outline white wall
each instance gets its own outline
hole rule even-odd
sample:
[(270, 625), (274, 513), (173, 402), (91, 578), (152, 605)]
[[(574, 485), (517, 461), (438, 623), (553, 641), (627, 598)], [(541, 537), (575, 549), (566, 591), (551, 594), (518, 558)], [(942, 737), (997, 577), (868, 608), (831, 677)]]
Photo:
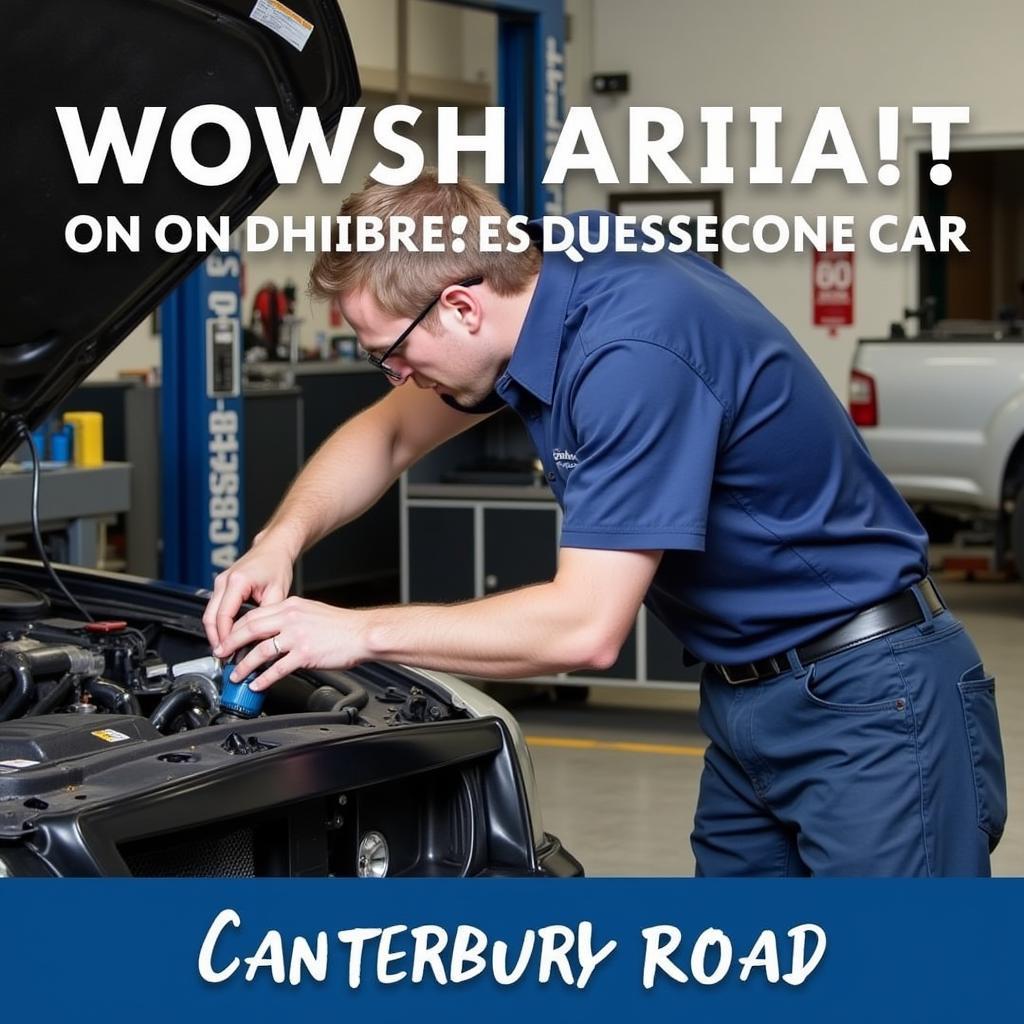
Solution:
[[(494, 15), (427, 0), (414, 0), (410, 5), (410, 73), (462, 81), (493, 81), (496, 62), (496, 20)], [(367, 108), (344, 182), (335, 186), (323, 186), (315, 172), (305, 174), (296, 185), (281, 185), (256, 212), (279, 220), (285, 216), (336, 214), (345, 196), (359, 189), (379, 158), (393, 164), (397, 158), (376, 146), (371, 132), (374, 113), (394, 99), (378, 95), (362, 98)], [(253, 294), (267, 280), (283, 285), (290, 278), (298, 287), (297, 315), (303, 318), (302, 344), (313, 347), (317, 331), (329, 329), (327, 304), (312, 304), (303, 292), (313, 254), (274, 252), (246, 255), (247, 293), (243, 300), (244, 322), (248, 325)], [(344, 0), (341, 4), (360, 67), (393, 70), (396, 65), (397, 0)], [(154, 334), (147, 319), (93, 373), (91, 380), (114, 380), (121, 371), (160, 367), (160, 338)], [(428, 163), (436, 159), (436, 122), (428, 105), (423, 102), (424, 113), (414, 132), (407, 133), (423, 147)], [(463, 132), (481, 131), (482, 115), (468, 111), (461, 122)], [(464, 162), (465, 172), (482, 178), (483, 162), (471, 154)]]
[[(724, 188), (724, 214), (854, 214), (862, 231), (879, 212), (909, 213), (915, 198), (913, 161), (905, 138), (901, 144), (902, 183), (894, 189), (846, 185), (837, 174), (824, 173), (813, 187), (748, 185), (742, 172), (752, 159), (752, 135), (744, 115), (750, 105), (782, 105), (785, 118), (780, 135), (779, 162), (791, 172), (817, 106), (842, 105), (870, 176), (877, 170), (875, 111), (879, 105), (900, 105), (908, 131), (910, 106), (917, 104), (966, 104), (972, 107), (972, 124), (956, 136), (961, 144), (1024, 142), (1024, 112), (1019, 101), (1019, 40), (1024, 38), (1024, 5), (1011, 0), (985, 0), (969, 5), (959, 0), (865, 0), (854, 6), (832, 0), (631, 0), (566, 0), (573, 33), (567, 49), (567, 102), (594, 105), (616, 164), (625, 174), (627, 110), (630, 105), (665, 105), (680, 111), (690, 131), (676, 158), (695, 179), (704, 154), (698, 114), (699, 106), (730, 105), (737, 109), (729, 147), (738, 182)], [(856, 255), (855, 325), (833, 338), (811, 324), (811, 254), (724, 254), (725, 268), (749, 287), (787, 324), (841, 394), (845, 391), (849, 363), (856, 337), (883, 333), (913, 297), (912, 257), (882, 256), (861, 244)], [(419, 0), (411, 4), (412, 71), (474, 81), (494, 75), (494, 16)], [(351, 173), (341, 187), (323, 187), (314, 177), (278, 190), (261, 211), (275, 217), (288, 213), (334, 213), (345, 195), (357, 188), (379, 155), (368, 133), (363, 133), (354, 153)], [(357, 52), (366, 67), (394, 67), (395, 0), (345, 0), (343, 6)], [(145, 323), (96, 373), (110, 378), (120, 369), (158, 364), (159, 344)], [(249, 296), (263, 280), (292, 278), (303, 287), (309, 257), (269, 254), (249, 260)], [(573, 175), (567, 185), (567, 207), (606, 206), (609, 191), (643, 190), (643, 186), (601, 186), (589, 175)], [(590, 94), (589, 79), (593, 70), (630, 72), (632, 89), (626, 97), (610, 98)], [(309, 344), (326, 323), (325, 307), (311, 308), (303, 297), (299, 305)], [(419, 140), (429, 152), (432, 128), (427, 117)], [(387, 99), (371, 96), (368, 116)], [(650, 190), (664, 189), (665, 183), (652, 180)]]
[[(691, 178), (697, 178), (704, 151), (698, 107), (720, 104), (737, 108), (729, 146), (737, 182), (724, 188), (724, 214), (854, 214), (862, 230), (878, 213), (908, 214), (915, 195), (908, 178), (912, 165), (905, 141), (901, 143), (902, 184), (890, 190), (877, 185), (847, 186), (837, 173), (825, 173), (814, 186), (749, 186), (741, 172), (752, 161), (752, 135), (744, 113), (752, 105), (782, 105), (784, 113), (779, 150), (781, 166), (792, 171), (817, 106), (842, 105), (871, 181), (878, 167), (876, 113), (879, 105), (899, 105), (908, 129), (911, 105), (970, 105), (973, 121), (960, 138), (1024, 141), (1024, 110), (1020, 98), (1020, 52), (1024, 31), (1024, 5), (1017, 0), (861, 0), (857, 4), (827, 0), (630, 0), (592, 0), (593, 71), (629, 71), (632, 91), (622, 99), (589, 95), (581, 102), (593, 104), (616, 164), (626, 177), (627, 107), (660, 104), (680, 111), (689, 131), (676, 157)], [(910, 257), (882, 256), (859, 244), (856, 256), (855, 325), (834, 339), (811, 325), (811, 255), (724, 254), (724, 267), (758, 295), (801, 341), (837, 390), (845, 394), (848, 367), (856, 337), (884, 333), (912, 296)], [(569, 207), (605, 206), (610, 190), (631, 191), (645, 186), (601, 187), (589, 176), (575, 176), (567, 188)], [(664, 182), (651, 182), (649, 189), (666, 189)]]

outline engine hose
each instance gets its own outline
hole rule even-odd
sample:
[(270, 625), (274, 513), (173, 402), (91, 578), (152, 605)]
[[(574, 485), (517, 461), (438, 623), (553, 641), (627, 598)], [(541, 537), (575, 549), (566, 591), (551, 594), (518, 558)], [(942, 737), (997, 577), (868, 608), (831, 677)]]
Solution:
[(162, 699), (150, 717), (150, 721), (157, 730), (163, 732), (177, 717), (183, 713), (198, 699), (202, 699), (202, 695), (199, 690), (187, 687), (173, 690)]
[(7, 665), (13, 676), (13, 685), (0, 707), (0, 722), (7, 721), (22, 713), (28, 705), (32, 703), (35, 693), (35, 682), (28, 662), (24, 655), (19, 654), (8, 658)]
[(345, 712), (349, 722), (353, 722), (359, 717), (359, 709), (346, 702), (350, 699), (347, 695), (339, 697), (338, 691), (329, 686), (321, 686), (312, 692), (309, 696), (306, 703), (306, 710), (313, 712), (321, 712), (334, 713)]
[(208, 708), (213, 711), (219, 707), (221, 696), (220, 691), (213, 679), (201, 673), (186, 673), (175, 677), (173, 689), (178, 689), (183, 687), (197, 689), (201, 692)]
[(190, 707), (185, 710), (184, 716), (188, 723), (190, 729), (194, 729), (206, 727), (211, 723), (212, 717), (212, 712), (198, 709), (193, 707)]
[(138, 700), (135, 695), (123, 687), (110, 681), (98, 678), (91, 678), (84, 683), (84, 689), (91, 695), (98, 706), (117, 713), (133, 715), (141, 715), (141, 710)]
[(34, 717), (47, 714), (62, 703), (70, 696), (79, 677), (72, 673), (66, 673), (49, 693), (25, 712), (25, 717)]
[(183, 678), (177, 682), (174, 689), (162, 699), (150, 717), (150, 722), (162, 733), (179, 715), (187, 713), (193, 703), (197, 701), (206, 704), (209, 711), (213, 712), (219, 706), (219, 695), (214, 684), (208, 680), (209, 686), (205, 686), (198, 681), (206, 677), (191, 676)]
[(327, 672), (317, 672), (317, 678), (342, 694), (344, 698), (337, 703), (333, 710), (340, 710), (344, 708), (352, 708), (358, 711), (366, 707), (369, 699), (368, 691), (349, 677), (341, 673)]
[(68, 672), (74, 672), (85, 677), (101, 676), (106, 662), (103, 655), (93, 650), (65, 644), (66, 645), (47, 645), (22, 652), (33, 674), (39, 676)]

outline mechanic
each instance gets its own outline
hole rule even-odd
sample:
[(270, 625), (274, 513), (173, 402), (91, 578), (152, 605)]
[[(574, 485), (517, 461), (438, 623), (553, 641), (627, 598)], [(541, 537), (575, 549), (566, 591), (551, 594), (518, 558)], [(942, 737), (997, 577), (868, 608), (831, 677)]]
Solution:
[[(313, 294), (337, 299), (372, 363), (389, 376), (395, 390), (339, 428), (310, 460), (249, 552), (218, 578), (203, 620), (212, 645), (222, 659), (255, 644), (235, 669), (239, 680), (264, 665), (252, 688), (262, 689), (301, 667), (343, 669), (366, 660), (392, 661), (481, 677), (527, 677), (612, 666), (643, 602), (672, 630), (689, 656), (704, 662), (699, 721), (709, 738), (692, 841), (700, 875), (983, 875), (1004, 824), (1005, 780), (993, 688), (973, 643), (927, 576), (926, 535), (905, 503), (875, 465), (841, 404), (793, 337), (755, 298), (715, 266), (696, 255), (597, 253), (576, 264), (557, 252), (479, 253), (468, 230), (463, 253), (323, 253), (310, 271)], [(347, 609), (288, 596), (295, 559), (324, 535), (368, 510), (415, 460), (507, 403), (524, 419), (564, 516), (556, 577), (548, 582), (459, 604)], [(406, 187), (370, 185), (344, 202), (343, 216), (508, 216), (496, 199), (470, 182), (441, 186), (430, 172)], [(245, 599), (260, 606), (233, 621)]]

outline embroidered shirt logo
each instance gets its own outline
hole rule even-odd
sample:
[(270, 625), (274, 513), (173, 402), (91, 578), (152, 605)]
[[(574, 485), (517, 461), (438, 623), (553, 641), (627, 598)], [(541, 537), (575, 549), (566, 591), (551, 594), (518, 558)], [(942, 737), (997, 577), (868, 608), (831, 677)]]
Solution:
[(578, 462), (576, 453), (563, 449), (557, 448), (553, 450), (552, 455), (555, 463), (558, 468), (565, 471), (569, 471), (575, 468)]

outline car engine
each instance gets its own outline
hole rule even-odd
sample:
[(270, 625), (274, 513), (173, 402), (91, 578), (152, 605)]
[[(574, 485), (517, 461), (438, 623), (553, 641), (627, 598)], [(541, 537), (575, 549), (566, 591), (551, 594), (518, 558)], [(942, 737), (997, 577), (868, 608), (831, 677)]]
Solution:
[[(132, 623), (126, 620), (87, 621), (55, 615), (45, 594), (25, 585), (9, 582), (0, 584), (0, 723), (22, 722), (16, 731), (0, 727), (0, 772), (7, 761), (43, 761), (95, 750), (96, 720), (115, 721), (135, 739), (154, 738), (252, 718), (227, 698), (223, 679), (232, 668), (211, 655), (205, 641), (191, 631), (151, 620)], [(329, 712), (354, 725), (371, 723), (364, 715), (371, 698), (364, 686), (349, 674), (318, 671), (314, 683), (299, 674), (282, 679), (268, 694), (266, 713)], [(374, 697), (385, 725), (444, 720), (459, 713), (415, 687), (406, 692), (385, 688)]]
[(346, 671), (299, 670), (273, 684), (258, 712), (238, 699), (238, 687), (224, 682), (234, 666), (213, 657), (200, 619), (208, 594), (150, 581), (64, 567), (81, 603), (48, 587), (45, 569), (26, 561), (4, 560), (0, 584), (0, 878), (25, 875), (256, 876), (430, 876), (581, 874), (582, 868), (540, 824), (531, 759), (519, 726), (506, 710), (466, 682), (441, 673), (382, 663), (364, 663)]

